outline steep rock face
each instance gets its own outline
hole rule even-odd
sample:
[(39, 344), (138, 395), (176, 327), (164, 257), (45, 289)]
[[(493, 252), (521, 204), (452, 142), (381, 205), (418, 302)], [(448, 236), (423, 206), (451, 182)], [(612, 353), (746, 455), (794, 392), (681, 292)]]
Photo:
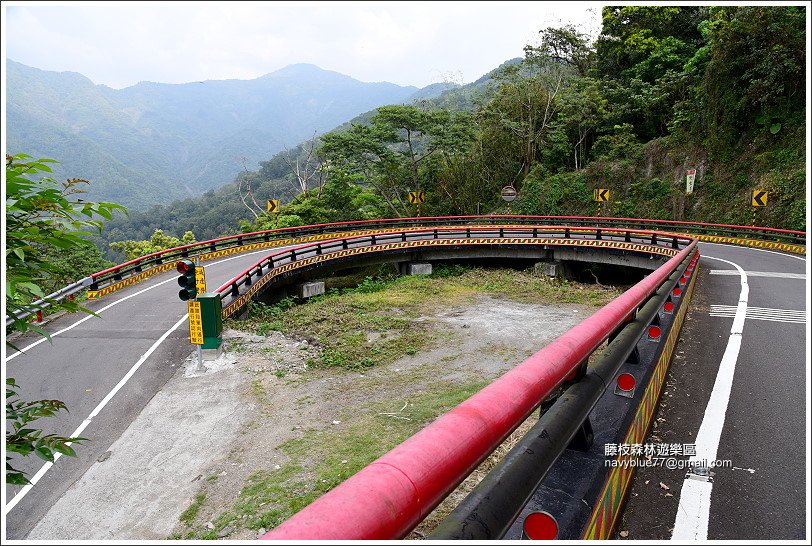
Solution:
[[(421, 91), (414, 87), (404, 87), (389, 83), (365, 83), (341, 74), (305, 64), (292, 65), (254, 80), (232, 80), (169, 84), (145, 82), (119, 90), (95, 84), (79, 73), (44, 71), (7, 60), (7, 151), (57, 159), (62, 162), (55, 171), (56, 177), (82, 177), (92, 181), (89, 198), (111, 200), (139, 210), (189, 195), (197, 195), (232, 181), (244, 167), (253, 168), (257, 162), (380, 105), (405, 102)], [(433, 96), (443, 91), (442, 87), (429, 89), (421, 96)]]

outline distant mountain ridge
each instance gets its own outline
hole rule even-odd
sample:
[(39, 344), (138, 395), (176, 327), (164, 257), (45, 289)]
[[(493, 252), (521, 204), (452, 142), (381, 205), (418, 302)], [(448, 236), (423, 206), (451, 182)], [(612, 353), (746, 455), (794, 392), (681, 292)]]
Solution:
[(383, 82), (367, 83), (309, 64), (294, 64), (252, 80), (212, 80), (180, 84), (144, 82), (119, 90), (96, 84), (79, 73), (41, 70), (7, 59), (7, 154), (26, 153), (34, 156), (55, 158), (62, 163), (55, 170), (55, 178), (81, 177), (92, 181), (87, 199), (115, 201), (137, 210), (195, 195), (230, 183), (242, 169), (254, 169), (258, 162), (313, 136), (331, 129), (364, 112), (384, 105), (437, 96), (449, 87), (435, 84), (422, 89)]

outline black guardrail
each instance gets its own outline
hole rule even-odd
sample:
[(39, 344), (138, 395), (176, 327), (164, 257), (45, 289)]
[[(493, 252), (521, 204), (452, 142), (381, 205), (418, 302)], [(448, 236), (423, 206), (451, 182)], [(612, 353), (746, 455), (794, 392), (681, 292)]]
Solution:
[[(184, 258), (188, 258), (207, 253), (239, 248), (247, 245), (344, 232), (398, 228), (428, 227), (453, 225), (526, 225), (530, 224), (542, 226), (567, 225), (574, 227), (611, 227), (684, 233), (779, 242), (796, 245), (805, 245), (806, 236), (804, 232), (770, 228), (644, 219), (562, 216), (483, 215), (479, 216), (462, 216), (388, 219), (322, 224), (262, 231), (219, 238), (156, 252), (93, 274), (89, 285), (85, 279), (80, 280), (81, 287), (69, 294), (74, 294), (85, 289), (96, 290)], [(69, 295), (64, 291), (75, 288), (75, 283), (26, 306), (25, 310), (6, 318), (7, 327), (16, 319), (22, 320)]]
[[(547, 228), (499, 227), (492, 228), (480, 227), (417, 229), (341, 238), (334, 240), (313, 242), (277, 252), (263, 258), (215, 290), (223, 295), (224, 316), (231, 316), (237, 312), (233, 307), (236, 301), (250, 291), (256, 296), (256, 282), (277, 268), (315, 257), (327, 258), (331, 253), (356, 248), (367, 248), (385, 244), (444, 239), (486, 240), (490, 243), (494, 241), (503, 240), (507, 243), (512, 239), (532, 240), (551, 237), (563, 240), (582, 239), (613, 241), (642, 244), (680, 250), (692, 242), (690, 237), (663, 234), (649, 231), (589, 228), (574, 228), (568, 227)], [(241, 301), (237, 307), (242, 307), (248, 303)]]

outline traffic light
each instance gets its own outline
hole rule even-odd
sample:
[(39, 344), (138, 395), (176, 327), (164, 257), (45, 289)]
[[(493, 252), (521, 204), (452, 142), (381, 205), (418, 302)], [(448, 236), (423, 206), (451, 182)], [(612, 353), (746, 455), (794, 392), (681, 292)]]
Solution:
[(178, 294), (180, 299), (184, 301), (195, 299), (197, 295), (196, 274), (196, 264), (191, 260), (185, 259), (177, 262), (176, 267), (177, 271), (182, 274), (177, 280), (178, 284), (181, 288)]

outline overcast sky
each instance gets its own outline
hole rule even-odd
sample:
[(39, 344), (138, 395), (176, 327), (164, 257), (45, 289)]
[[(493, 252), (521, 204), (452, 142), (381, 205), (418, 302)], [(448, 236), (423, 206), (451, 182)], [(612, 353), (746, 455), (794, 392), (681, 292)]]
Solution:
[(524, 44), (536, 42), (539, 29), (571, 23), (591, 34), (600, 31), (600, 4), (593, 2), (534, 2), (217, 2), (83, 3), (56, 5), (44, 3), (4, 2), (3, 35), (6, 58), (46, 70), (80, 72), (96, 83), (121, 88), (143, 81), (176, 83), (214, 79), (252, 79), (294, 63), (310, 63), (366, 81), (387, 81), (403, 85), (423, 86), (438, 81), (471, 82), (509, 58), (521, 56)]

